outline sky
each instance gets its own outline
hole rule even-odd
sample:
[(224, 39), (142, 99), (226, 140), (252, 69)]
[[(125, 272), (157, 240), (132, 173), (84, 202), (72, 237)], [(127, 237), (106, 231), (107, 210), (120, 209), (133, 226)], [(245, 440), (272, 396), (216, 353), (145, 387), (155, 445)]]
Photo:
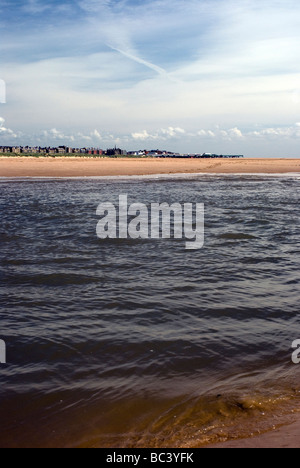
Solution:
[(116, 145), (128, 150), (147, 149), (165, 149), (173, 152), (240, 154), (251, 157), (300, 157), (300, 0), (58, 0), (0, 0), (0, 145), (60, 145), (108, 148)]

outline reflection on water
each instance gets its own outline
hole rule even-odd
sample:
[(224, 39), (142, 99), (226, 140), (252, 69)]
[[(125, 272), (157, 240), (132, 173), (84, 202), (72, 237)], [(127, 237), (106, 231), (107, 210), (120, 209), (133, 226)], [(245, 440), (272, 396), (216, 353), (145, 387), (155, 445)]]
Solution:
[[(0, 446), (137, 446), (160, 447), (196, 446), (213, 441), (250, 435), (282, 423), (299, 407), (299, 368), (291, 363), (292, 341), (300, 338), (298, 313), (299, 295), (299, 180), (294, 177), (233, 176), (203, 176), (189, 178), (153, 180), (125, 180), (1, 181), (0, 186), (0, 201), (2, 220), (0, 227), (1, 255), (1, 337), (7, 344), (7, 365), (0, 368)], [(206, 203), (205, 248), (198, 251), (186, 251), (181, 240), (98, 240), (96, 234), (96, 209), (99, 203), (109, 201), (117, 204), (119, 194), (128, 194), (130, 202)]]

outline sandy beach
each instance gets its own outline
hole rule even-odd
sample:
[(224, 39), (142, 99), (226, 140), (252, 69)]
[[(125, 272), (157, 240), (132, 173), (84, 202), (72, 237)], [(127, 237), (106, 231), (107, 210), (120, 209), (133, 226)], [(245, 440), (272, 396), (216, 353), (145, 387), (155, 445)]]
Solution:
[(47, 158), (23, 157), (2, 157), (0, 160), (0, 177), (78, 177), (101, 176), (126, 176), (162, 174), (195, 173), (217, 173), (221, 174), (250, 173), (265, 173), (272, 174), (295, 173), (300, 172), (300, 159), (206, 159), (202, 160), (198, 159), (128, 159), (130, 158), (115, 159), (65, 158), (67, 157)]

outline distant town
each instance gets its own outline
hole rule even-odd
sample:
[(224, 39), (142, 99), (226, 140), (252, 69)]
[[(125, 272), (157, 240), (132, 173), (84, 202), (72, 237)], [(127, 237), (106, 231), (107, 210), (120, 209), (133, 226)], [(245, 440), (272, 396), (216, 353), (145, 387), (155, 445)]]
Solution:
[(220, 155), (209, 153), (181, 154), (167, 151), (155, 150), (126, 151), (116, 147), (111, 149), (104, 150), (97, 148), (74, 148), (66, 146), (50, 147), (44, 147), (36, 146), (38, 147), (24, 146), (0, 146), (0, 154), (5, 155), (10, 155), (14, 156), (21, 155), (28, 156), (45, 157), (49, 156), (54, 157), (58, 156), (83, 155), (91, 157), (147, 157), (170, 158), (243, 158), (243, 155)]

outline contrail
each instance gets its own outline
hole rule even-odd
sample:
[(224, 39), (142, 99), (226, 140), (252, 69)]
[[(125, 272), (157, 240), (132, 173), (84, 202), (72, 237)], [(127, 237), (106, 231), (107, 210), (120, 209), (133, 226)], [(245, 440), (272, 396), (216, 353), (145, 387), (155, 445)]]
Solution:
[(175, 79), (171, 78), (169, 74), (162, 68), (130, 53), (122, 50), (111, 45), (107, 43), (107, 46), (111, 49), (116, 51), (126, 57), (136, 62), (145, 66), (150, 69), (155, 71), (156, 72), (161, 76), (163, 76), (167, 78), (171, 81), (176, 81)]

